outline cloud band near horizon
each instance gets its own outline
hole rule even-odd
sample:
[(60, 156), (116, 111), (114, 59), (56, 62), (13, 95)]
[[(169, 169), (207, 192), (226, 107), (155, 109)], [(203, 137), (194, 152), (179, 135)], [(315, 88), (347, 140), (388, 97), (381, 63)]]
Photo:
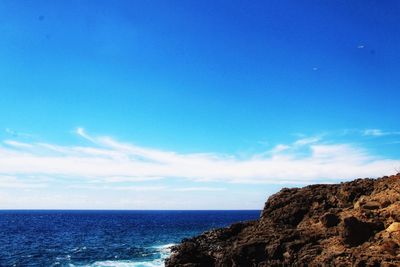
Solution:
[[(4, 140), (0, 146), (0, 188), (15, 185), (20, 187), (27, 186), (19, 178), (24, 177), (45, 177), (71, 179), (77, 184), (91, 182), (113, 184), (121, 182), (134, 183), (156, 180), (181, 179), (197, 183), (206, 182), (240, 183), (247, 184), (296, 184), (327, 183), (360, 177), (376, 177), (393, 173), (400, 165), (400, 160), (384, 158), (372, 154), (360, 147), (345, 143), (337, 144), (328, 143), (320, 138), (308, 138), (300, 139), (290, 144), (279, 144), (264, 153), (255, 154), (243, 159), (233, 155), (213, 153), (190, 153), (184, 154), (176, 152), (143, 147), (117, 141), (111, 137), (105, 136), (98, 137), (89, 134), (82, 128), (78, 128), (75, 133), (89, 142), (87, 146), (69, 146), (46, 143), (26, 142), (20, 142), (13, 140)], [(179, 189), (183, 191), (195, 191), (193, 187)], [(39, 184), (29, 184), (37, 188)]]

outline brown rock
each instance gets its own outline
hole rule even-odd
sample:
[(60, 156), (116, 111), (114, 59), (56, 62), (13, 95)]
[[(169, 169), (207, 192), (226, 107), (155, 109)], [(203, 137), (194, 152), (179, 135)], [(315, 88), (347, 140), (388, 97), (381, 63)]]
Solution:
[(370, 201), (368, 202), (363, 205), (362, 206), (363, 209), (373, 210), (381, 208), (380, 207), (380, 203), (376, 201)]
[[(376, 179), (358, 179), (351, 182), (331, 185), (313, 185), (302, 188), (284, 189), (268, 198), (260, 219), (253, 222), (235, 224), (228, 228), (212, 230), (194, 238), (186, 239), (179, 245), (174, 247), (172, 256), (166, 260), (166, 267), (252, 267), (281, 266), (400, 266), (400, 205), (399, 201), (400, 183), (400, 175)], [(384, 225), (388, 226), (385, 231)]]
[(381, 205), (382, 209), (383, 208), (387, 207), (391, 204), (393, 203), (389, 200), (385, 199), (385, 201), (384, 199)]
[(392, 241), (385, 241), (380, 247), (382, 252), (386, 252), (396, 257), (399, 246), (396, 242)]
[(400, 231), (400, 222), (394, 222), (385, 230), (390, 233), (395, 232), (396, 232)]

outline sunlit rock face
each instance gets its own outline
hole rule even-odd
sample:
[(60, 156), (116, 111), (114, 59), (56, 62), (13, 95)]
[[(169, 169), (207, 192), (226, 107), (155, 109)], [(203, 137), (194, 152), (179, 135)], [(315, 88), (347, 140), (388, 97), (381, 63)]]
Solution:
[(237, 223), (227, 228), (212, 230), (194, 238), (183, 240), (181, 244), (173, 248), (173, 254), (166, 262), (167, 267), (178, 266), (192, 267), (213, 266), (235, 267), (242, 266), (400, 266), (400, 174), (376, 179), (358, 179), (351, 182), (329, 185), (313, 185), (302, 188), (284, 189), (268, 199), (259, 220), (251, 222)]

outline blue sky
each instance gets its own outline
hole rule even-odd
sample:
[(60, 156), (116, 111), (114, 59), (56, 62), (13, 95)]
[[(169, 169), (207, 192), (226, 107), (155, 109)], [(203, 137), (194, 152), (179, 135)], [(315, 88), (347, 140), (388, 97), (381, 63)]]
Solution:
[(400, 135), (398, 102), (400, 98), (400, 29), (400, 2), (394, 1), (240, 1), (19, 1), (4, 0), (0, 5), (0, 208), (90, 208), (137, 209), (260, 209), (267, 196), (286, 186), (298, 186), (319, 182), (336, 182), (359, 177), (391, 174), (400, 168)]

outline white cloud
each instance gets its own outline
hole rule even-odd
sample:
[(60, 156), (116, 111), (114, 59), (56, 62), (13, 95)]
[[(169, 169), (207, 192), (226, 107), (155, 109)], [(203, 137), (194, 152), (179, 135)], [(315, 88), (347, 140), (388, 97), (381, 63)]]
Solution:
[(6, 127), (5, 132), (8, 134), (14, 137), (16, 137), (29, 138), (33, 136), (30, 134), (19, 132), (16, 131), (9, 128), (7, 128)]
[(366, 129), (363, 131), (363, 135), (366, 136), (372, 136), (377, 137), (393, 135), (400, 135), (400, 132), (392, 131), (384, 131), (380, 129)]
[(165, 190), (168, 188), (164, 186), (119, 186), (99, 185), (92, 185), (72, 184), (74, 185), (70, 185), (66, 188), (74, 189), (78, 189), (99, 190), (105, 190), (110, 191), (108, 190), (127, 191), (145, 192), (152, 191), (160, 191)]
[(136, 182), (151, 181), (160, 180), (164, 178), (162, 177), (155, 177), (150, 176), (144, 177), (124, 176), (110, 176), (112, 177), (107, 177), (100, 181), (103, 182), (113, 183), (132, 182)]
[[(213, 153), (202, 153), (182, 154), (177, 152), (152, 149), (119, 142), (109, 137), (95, 137), (86, 133), (82, 127), (75, 132), (93, 144), (86, 146), (65, 146), (42, 143), (20, 143), (16, 145), (0, 146), (0, 174), (13, 176), (36, 175), (66, 179), (80, 179), (84, 182), (127, 183), (174, 179), (178, 178), (196, 182), (218, 182), (237, 183), (294, 184), (320, 182), (328, 182), (359, 177), (375, 177), (391, 173), (400, 163), (400, 159), (386, 159), (375, 156), (360, 148), (347, 144), (331, 144), (323, 143), (319, 137), (304, 138), (287, 145), (283, 144), (279, 145), (267, 153), (256, 154), (246, 159), (239, 158), (234, 155), (224, 155)], [(127, 190), (130, 188), (125, 186), (119, 190)], [(153, 190), (142, 186), (141, 190)], [(130, 190), (134, 190), (139, 187), (131, 187)]]
[(82, 137), (88, 140), (88, 141), (95, 142), (96, 142), (95, 139), (94, 139), (88, 135), (84, 129), (85, 128), (79, 127), (75, 130), (76, 134), (77, 134)]
[(26, 148), (24, 149), (29, 148), (27, 149), (32, 148), (32, 145), (28, 144), (15, 141), (11, 140), (6, 140), (2, 142), (5, 143), (7, 145), (17, 148)]
[(365, 131), (364, 129), (363, 135), (368, 136), (381, 136), (386, 135), (382, 130), (378, 129), (366, 129)]
[(282, 152), (287, 150), (291, 148), (290, 147), (289, 145), (282, 144), (278, 144), (280, 145), (277, 145), (273, 148), (271, 152), (273, 153), (273, 154)]
[(171, 189), (174, 191), (181, 192), (185, 192), (202, 191), (225, 191), (226, 189), (227, 188), (211, 187), (186, 187), (184, 188), (179, 188)]
[(302, 146), (311, 144), (316, 143), (322, 139), (319, 137), (310, 137), (308, 138), (303, 138), (296, 141), (294, 143), (295, 146)]
[(47, 184), (43, 183), (33, 183), (22, 181), (13, 176), (1, 175), (0, 178), (0, 188), (18, 188), (29, 189), (42, 188), (47, 187)]
[(208, 192), (217, 191), (225, 191), (227, 188), (219, 187), (205, 187), (201, 186), (195, 187), (179, 187), (163, 186), (157, 185), (143, 186), (133, 185), (135, 186), (130, 185), (124, 186), (111, 186), (108, 184), (95, 185), (91, 184), (87, 185), (77, 184), (67, 186), (67, 188), (74, 189), (102, 190), (111, 191), (109, 190), (126, 191), (146, 192), (153, 191), (158, 191), (181, 192), (185, 192), (204, 191)]

